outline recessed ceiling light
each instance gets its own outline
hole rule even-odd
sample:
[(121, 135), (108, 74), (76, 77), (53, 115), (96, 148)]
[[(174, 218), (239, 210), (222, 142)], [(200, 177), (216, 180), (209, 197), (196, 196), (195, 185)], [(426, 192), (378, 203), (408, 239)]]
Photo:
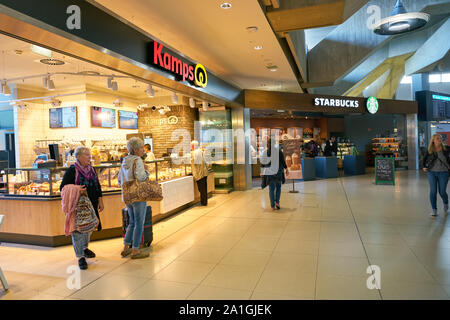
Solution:
[(266, 68), (273, 72), (277, 71), (278, 69), (279, 68), (275, 65), (267, 65)]
[(246, 30), (250, 33), (254, 33), (258, 31), (258, 27), (254, 26), (249, 26), (251, 27), (247, 27)]
[(54, 59), (41, 59), (40, 62), (47, 65), (64, 65), (65, 63), (65, 62), (60, 60)]
[(258, 45), (253, 47), (255, 48), (253, 49), (257, 50), (261, 50), (263, 47), (260, 45)]
[(231, 3), (230, 3), (224, 2), (226, 3), (223, 3), (219, 6), (223, 9), (228, 9), (232, 7)]

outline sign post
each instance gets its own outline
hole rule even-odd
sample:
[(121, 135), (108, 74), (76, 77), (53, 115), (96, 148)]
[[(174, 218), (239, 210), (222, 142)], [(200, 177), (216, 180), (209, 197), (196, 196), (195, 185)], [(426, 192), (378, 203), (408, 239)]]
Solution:
[(286, 179), (292, 179), (292, 189), (289, 193), (299, 193), (295, 189), (295, 179), (302, 179), (301, 153), (300, 152), (300, 139), (289, 139), (283, 141), (282, 144), (283, 148), (283, 152), (285, 156), (286, 164), (289, 171), (290, 172), (286, 175)]
[(375, 184), (379, 184), (381, 183), (386, 184), (390, 184), (395, 185), (395, 159), (391, 157), (387, 158), (383, 157), (376, 157), (375, 160)]

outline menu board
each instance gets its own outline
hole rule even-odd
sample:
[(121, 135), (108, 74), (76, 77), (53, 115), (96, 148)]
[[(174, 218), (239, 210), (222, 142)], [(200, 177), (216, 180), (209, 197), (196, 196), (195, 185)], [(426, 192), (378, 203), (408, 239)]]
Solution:
[(65, 107), (61, 108), (49, 108), (49, 122), (50, 128), (77, 128), (77, 107)]
[(138, 129), (138, 117), (137, 112), (125, 111), (119, 110), (119, 128), (124, 129)]
[(115, 128), (116, 126), (116, 121), (115, 110), (113, 109), (93, 106), (91, 108), (91, 123), (92, 127), (111, 128)]
[(287, 140), (284, 140), (282, 143), (283, 152), (285, 156), (286, 165), (287, 165), (289, 173), (286, 175), (286, 179), (303, 179), (301, 161), (301, 155), (300, 151), (301, 141), (300, 139), (291, 139)]
[(375, 157), (375, 184), (384, 183), (395, 185), (395, 165), (394, 158)]

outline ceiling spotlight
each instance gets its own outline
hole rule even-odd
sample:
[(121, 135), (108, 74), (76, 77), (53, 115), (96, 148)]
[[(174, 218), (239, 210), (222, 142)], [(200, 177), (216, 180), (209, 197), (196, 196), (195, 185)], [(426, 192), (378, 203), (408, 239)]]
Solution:
[(149, 84), (146, 89), (145, 92), (146, 93), (148, 97), (153, 98), (155, 95), (155, 93), (152, 87), (153, 86)]
[(254, 47), (254, 50), (261, 50), (263, 47), (260, 45), (258, 45)]
[(254, 26), (251, 26), (246, 28), (247, 32), (252, 33), (254, 33), (258, 31), (258, 27)]
[(57, 107), (61, 106), (62, 102), (61, 100), (56, 99), (52, 99), (50, 103), (51, 103), (52, 107)]
[(121, 99), (119, 98), (117, 98), (117, 99), (113, 101), (113, 105), (116, 107), (122, 107), (123, 104)]
[(373, 30), (376, 34), (383, 35), (392, 35), (399, 34), (415, 30), (422, 27), (429, 21), (430, 15), (425, 13), (420, 12), (416, 12), (408, 13), (407, 12), (401, 0), (397, 0), (393, 11), (390, 17), (381, 20), (373, 26)]
[(232, 7), (231, 3), (224, 2), (224, 4), (223, 2), (220, 6), (221, 8), (227, 10), (225, 9), (230, 9)]
[(267, 65), (266, 68), (273, 72), (277, 71), (278, 69), (279, 68), (275, 65)]
[(112, 81), (112, 88), (111, 86), (112, 91), (117, 91), (118, 89), (118, 83), (116, 81)]
[(47, 89), (48, 87), (48, 83), (49, 77), (47, 76), (43, 77), (42, 80), (43, 88)]
[(202, 105), (203, 111), (207, 111), (209, 106), (208, 107), (208, 102), (204, 101), (203, 100)]
[(108, 89), (112, 89), (112, 87), (113, 77), (108, 77), (107, 80), (107, 87)]
[(172, 102), (175, 104), (179, 103), (178, 102), (178, 97), (176, 93), (174, 91), (172, 97)]
[(196, 106), (194, 98), (190, 97), (192, 98), (189, 98), (189, 104), (191, 108), (195, 108)]
[(55, 86), (53, 80), (51, 80), (48, 76), (47, 85), (47, 89), (51, 91), (54, 91), (55, 90)]

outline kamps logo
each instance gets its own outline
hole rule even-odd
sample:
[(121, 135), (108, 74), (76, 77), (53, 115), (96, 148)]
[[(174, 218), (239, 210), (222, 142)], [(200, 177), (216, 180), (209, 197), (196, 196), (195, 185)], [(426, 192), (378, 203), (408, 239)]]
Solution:
[(206, 70), (203, 65), (199, 64), (193, 65), (182, 60), (185, 60), (169, 52), (169, 50), (165, 49), (163, 45), (158, 43), (159, 42), (154, 41), (150, 46), (151, 55), (150, 55), (149, 59), (152, 64), (160, 68), (170, 72), (176, 76), (177, 80), (182, 81), (188, 81), (199, 87), (205, 88), (207, 85), (207, 74)]

